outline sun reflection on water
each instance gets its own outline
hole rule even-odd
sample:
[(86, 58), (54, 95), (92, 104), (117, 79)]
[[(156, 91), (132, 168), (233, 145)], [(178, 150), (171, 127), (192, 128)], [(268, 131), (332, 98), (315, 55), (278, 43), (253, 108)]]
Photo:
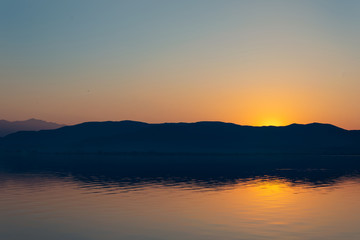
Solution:
[[(360, 183), (350, 179), (345, 179), (334, 187), (326, 186), (318, 188), (309, 188), (307, 184), (289, 180), (285, 178), (265, 175), (260, 177), (237, 179), (225, 185), (218, 185), (214, 188), (215, 180), (207, 185), (200, 181), (139, 181), (124, 179), (120, 181), (101, 181), (99, 177), (85, 182), (84, 178), (32, 177), (18, 177), (4, 176), (5, 180), (1, 190), (0, 224), (3, 228), (3, 236), (13, 236), (13, 229), (20, 226), (21, 231), (30, 235), (35, 239), (46, 239), (40, 236), (42, 232), (33, 232), (28, 220), (48, 229), (56, 225), (53, 235), (66, 233), (70, 230), (88, 239), (137, 239), (147, 239), (150, 235), (157, 239), (206, 239), (221, 239), (262, 239), (297, 240), (308, 239), (337, 240), (342, 231), (353, 232), (352, 239), (357, 239), (360, 214), (359, 199)], [(111, 236), (103, 237), (104, 232), (112, 232)], [(58, 219), (67, 220), (60, 223)]]
[(250, 186), (253, 188), (250, 188), (260, 196), (273, 197), (280, 197), (288, 194), (293, 192), (293, 190), (290, 184), (286, 181), (282, 179), (258, 179), (260, 180), (255, 180)]

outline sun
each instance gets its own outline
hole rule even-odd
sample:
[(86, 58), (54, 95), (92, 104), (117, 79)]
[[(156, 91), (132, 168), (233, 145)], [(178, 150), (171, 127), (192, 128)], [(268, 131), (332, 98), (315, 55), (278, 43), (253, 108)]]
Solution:
[(277, 119), (271, 118), (267, 119), (266, 119), (262, 121), (261, 121), (259, 125), (262, 126), (283, 126), (283, 122)]

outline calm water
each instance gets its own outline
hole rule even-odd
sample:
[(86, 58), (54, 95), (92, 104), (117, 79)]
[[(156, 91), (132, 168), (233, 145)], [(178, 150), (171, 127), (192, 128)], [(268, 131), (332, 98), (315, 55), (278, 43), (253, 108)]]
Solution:
[(73, 170), (44, 170), (10, 169), (6, 168), (0, 172), (0, 239), (12, 240), (39, 239), (85, 239), (89, 240), (96, 239), (164, 239), (169, 240), (200, 239), (275, 239), (280, 240), (303, 239), (337, 239), (360, 239), (360, 179), (357, 174), (326, 169), (279, 169), (266, 172), (249, 171), (229, 176), (222, 174), (215, 177), (192, 174), (159, 174), (149, 177), (144, 171), (127, 175), (123, 173), (116, 174), (116, 169), (110, 172), (81, 172)]

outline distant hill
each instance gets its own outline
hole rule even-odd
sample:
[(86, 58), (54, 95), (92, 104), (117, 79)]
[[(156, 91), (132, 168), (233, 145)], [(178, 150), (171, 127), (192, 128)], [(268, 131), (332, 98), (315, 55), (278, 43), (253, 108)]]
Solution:
[(20, 121), (12, 121), (14, 122), (4, 120), (0, 120), (0, 137), (6, 136), (6, 135), (20, 131), (33, 131), (44, 130), (60, 128), (60, 127), (65, 126), (56, 123), (48, 122), (36, 119), (28, 119), (30, 120)]
[(17, 132), (0, 139), (0, 148), (4, 151), (29, 151), (70, 153), (146, 153), (197, 154), (328, 154), (360, 154), (360, 131), (350, 131), (328, 124), (315, 123), (309, 124), (294, 124), (282, 127), (261, 127), (243, 126), (230, 123), (218, 122), (174, 123), (153, 124), (131, 121), (121, 121), (119, 122), (88, 122), (72, 126), (67, 126), (53, 130), (43, 130), (36, 132)]

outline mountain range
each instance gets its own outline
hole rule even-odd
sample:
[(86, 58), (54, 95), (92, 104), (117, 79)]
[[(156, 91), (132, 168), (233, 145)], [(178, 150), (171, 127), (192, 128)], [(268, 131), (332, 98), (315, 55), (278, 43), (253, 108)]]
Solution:
[(23, 131), (10, 134), (0, 139), (0, 151), (17, 152), (76, 153), (99, 153), (103, 154), (110, 153), (122, 153), (191, 154), (347, 154), (360, 154), (360, 130), (347, 130), (328, 124), (317, 123), (305, 124), (293, 124), (281, 127), (268, 126), (264, 127), (243, 126), (231, 123), (217, 122), (171, 123), (152, 124), (133, 121), (120, 121), (118, 122), (88, 122), (71, 126), (66, 126), (51, 130), (29, 131)]
[(59, 128), (65, 126), (63, 125), (51, 122), (48, 122), (36, 119), (27, 119), (29, 120), (21, 121), (12, 121), (0, 120), (0, 137), (3, 137), (9, 134), (14, 133), (20, 131), (34, 131), (43, 130), (54, 129)]

